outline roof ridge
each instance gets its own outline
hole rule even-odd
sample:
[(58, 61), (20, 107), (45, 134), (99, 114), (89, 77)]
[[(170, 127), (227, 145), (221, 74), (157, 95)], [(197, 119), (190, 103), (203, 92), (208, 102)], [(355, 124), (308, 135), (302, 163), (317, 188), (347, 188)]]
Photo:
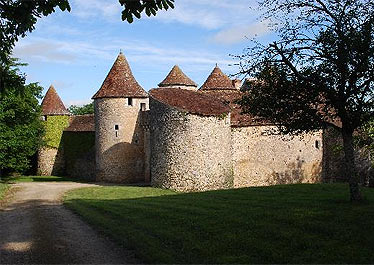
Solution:
[(143, 98), (148, 96), (147, 92), (141, 87), (134, 77), (128, 62), (125, 56), (120, 51), (120, 53), (112, 66), (101, 87), (95, 94), (92, 98), (94, 99), (101, 98), (110, 98), (133, 97), (139, 97)]

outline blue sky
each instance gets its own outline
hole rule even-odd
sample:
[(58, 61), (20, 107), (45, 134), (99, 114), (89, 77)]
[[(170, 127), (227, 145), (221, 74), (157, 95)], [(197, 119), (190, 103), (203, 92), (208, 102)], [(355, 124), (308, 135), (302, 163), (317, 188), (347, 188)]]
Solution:
[(178, 64), (189, 77), (201, 86), (217, 62), (226, 74), (238, 73), (238, 67), (234, 65), (237, 61), (229, 54), (241, 54), (250, 43), (249, 39), (256, 36), (264, 41), (271, 36), (265, 23), (259, 21), (259, 13), (255, 0), (176, 0), (175, 9), (165, 12), (161, 11), (156, 17), (149, 18), (144, 16), (141, 20), (136, 20), (131, 24), (121, 21), (121, 7), (117, 0), (70, 0), (72, 9), (71, 13), (59, 11), (39, 20), (34, 31), (15, 45), (14, 56), (29, 64), (23, 71), (27, 74), (28, 82), (39, 82), (46, 90), (52, 83), (67, 107), (72, 104), (80, 105), (90, 102), (90, 98), (100, 87), (121, 48), (127, 58), (136, 79), (145, 90), (155, 87), (162, 81), (174, 65)]

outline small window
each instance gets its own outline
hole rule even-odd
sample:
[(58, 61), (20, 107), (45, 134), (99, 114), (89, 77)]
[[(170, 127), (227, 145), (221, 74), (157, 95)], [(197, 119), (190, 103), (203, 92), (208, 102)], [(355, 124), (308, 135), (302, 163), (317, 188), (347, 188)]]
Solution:
[(316, 140), (315, 143), (315, 148), (318, 149), (320, 148), (320, 145), (318, 140)]
[(146, 103), (140, 103), (140, 107), (141, 111), (146, 111)]
[(128, 98), (128, 106), (133, 106), (133, 99), (132, 98)]
[(119, 130), (119, 125), (115, 125), (114, 128), (115, 126), (115, 130)]

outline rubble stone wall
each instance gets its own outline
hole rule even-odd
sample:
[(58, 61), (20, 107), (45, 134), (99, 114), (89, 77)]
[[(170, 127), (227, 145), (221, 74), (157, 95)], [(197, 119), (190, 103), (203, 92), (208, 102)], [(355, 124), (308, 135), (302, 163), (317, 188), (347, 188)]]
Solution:
[(101, 98), (95, 100), (95, 129), (96, 133), (95, 137), (96, 155), (96, 180), (112, 182), (125, 183), (144, 182), (144, 176), (145, 158), (144, 149), (144, 130), (142, 126), (142, 116), (141, 103), (145, 103), (148, 110), (148, 98), (132, 98), (132, 106), (128, 106), (128, 98)]
[(150, 97), (151, 108), (150, 114), (151, 150), (151, 182), (153, 186), (181, 191), (199, 191), (228, 188), (233, 186), (233, 175), (231, 157), (231, 140), (230, 115), (224, 115), (220, 117), (194, 115), (180, 111), (168, 105), (162, 103)]
[(321, 181), (322, 159), (323, 148), (322, 143), (322, 132), (305, 134), (301, 137), (295, 136), (284, 136), (271, 134), (271, 130), (276, 130), (275, 126), (252, 126), (246, 127), (232, 128), (233, 159), (234, 179), (234, 187), (261, 186), (280, 184), (299, 183), (315, 183)]

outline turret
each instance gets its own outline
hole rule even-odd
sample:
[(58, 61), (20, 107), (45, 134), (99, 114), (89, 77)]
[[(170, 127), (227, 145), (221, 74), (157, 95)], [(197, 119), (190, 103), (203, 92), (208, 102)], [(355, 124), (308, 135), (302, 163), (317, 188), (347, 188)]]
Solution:
[(208, 77), (207, 79), (200, 89), (200, 91), (221, 90), (237, 90), (237, 89), (234, 82), (226, 75), (220, 69), (217, 64), (216, 66)]
[(190, 90), (197, 90), (197, 84), (193, 81), (186, 75), (183, 72), (179, 67), (179, 66), (175, 65), (164, 80), (159, 84), (159, 87), (178, 88)]
[(65, 128), (69, 126), (70, 114), (68, 110), (65, 107), (62, 101), (58, 95), (52, 84), (46, 94), (41, 104), (42, 110), (42, 120), (44, 120), (45, 128), (45, 146), (38, 151), (38, 175), (63, 175), (65, 170), (65, 164), (63, 152), (62, 135)]
[(143, 120), (143, 113), (149, 109), (148, 95), (135, 79), (128, 63), (124, 55), (120, 53), (98, 92), (93, 96), (95, 111), (95, 128), (96, 134), (95, 138), (96, 154), (96, 180), (101, 181), (129, 183), (144, 181), (146, 168), (145, 161), (145, 148)]

